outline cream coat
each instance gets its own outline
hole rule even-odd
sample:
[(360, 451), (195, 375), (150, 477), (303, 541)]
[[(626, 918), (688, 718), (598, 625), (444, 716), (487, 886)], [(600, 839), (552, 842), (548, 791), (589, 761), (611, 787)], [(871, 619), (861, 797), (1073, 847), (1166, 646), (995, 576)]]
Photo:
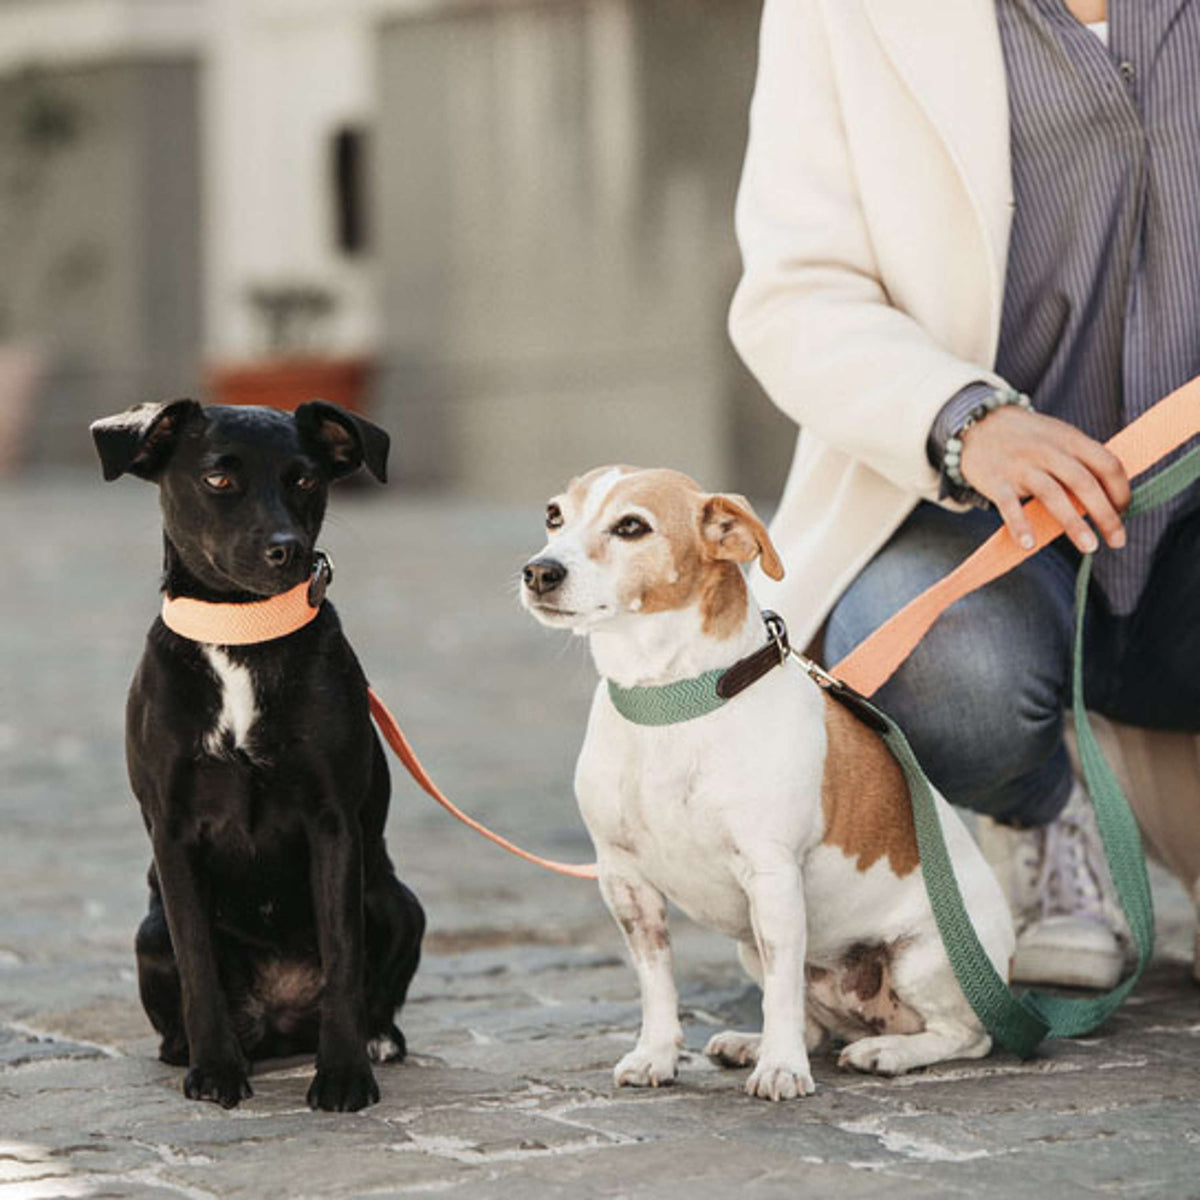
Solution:
[(960, 387), (976, 379), (993, 380), (1011, 210), (1007, 97), (1000, 39), (991, 0), (766, 0), (746, 162), (737, 207), (737, 229), (746, 268), (729, 319), (734, 344), (775, 403), (801, 426), (796, 456), (771, 534), (789, 571), (780, 585), (756, 578), (755, 589), (766, 604), (784, 613), (798, 645), (808, 642), (837, 598), (921, 498), (936, 499), (937, 478), (924, 453), (928, 432), (939, 409)]
[[(807, 644), (839, 596), (920, 499), (936, 499), (937, 479), (925, 456), (925, 438), (941, 405), (966, 382), (990, 378), (997, 346), (1012, 205), (1006, 82), (993, 0), (766, 0), (748, 150), (736, 217), (746, 269), (729, 320), (734, 343), (776, 404), (802, 426), (793, 467), (771, 532), (788, 572), (781, 584), (757, 576), (757, 596), (788, 619), (794, 645)], [(1100, 722), (1102, 737), (1153, 849), (1190, 890), (1200, 910), (1200, 738)], [(1200, 980), (1200, 933), (1194, 970)]]

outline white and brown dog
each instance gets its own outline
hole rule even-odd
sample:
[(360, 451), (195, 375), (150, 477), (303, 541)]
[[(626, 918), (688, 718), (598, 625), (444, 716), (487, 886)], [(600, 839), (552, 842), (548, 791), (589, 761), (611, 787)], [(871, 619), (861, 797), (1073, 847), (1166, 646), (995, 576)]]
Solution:
[[(524, 568), (523, 604), (542, 623), (588, 636), (600, 677), (575, 778), (578, 802), (597, 850), (602, 894), (625, 936), (639, 980), (644, 1014), (638, 1043), (614, 1068), (616, 1085), (655, 1086), (674, 1080), (681, 1041), (666, 915), (668, 898), (698, 921), (735, 938), (741, 963), (763, 989), (763, 1034), (724, 1032), (711, 1038), (705, 1053), (726, 1066), (754, 1065), (745, 1090), (776, 1101), (813, 1092), (808, 1055), (828, 1033), (846, 1041), (839, 1065), (890, 1075), (951, 1058), (984, 1056), (992, 1044), (955, 980), (926, 897), (904, 776), (877, 735), (824, 693), (794, 659), (764, 671), (760, 653), (770, 640), (741, 568), (758, 557), (768, 576), (781, 578), (783, 568), (761, 522), (741, 497), (707, 494), (677, 471), (610, 467), (577, 478), (547, 506), (548, 546)], [(958, 881), (981, 942), (997, 971), (1006, 976), (1015, 938), (1004, 896), (966, 829), (940, 796), (937, 805)], [(627, 689), (657, 688), (736, 666), (744, 689), (706, 714), (658, 726), (627, 718), (613, 701)]]

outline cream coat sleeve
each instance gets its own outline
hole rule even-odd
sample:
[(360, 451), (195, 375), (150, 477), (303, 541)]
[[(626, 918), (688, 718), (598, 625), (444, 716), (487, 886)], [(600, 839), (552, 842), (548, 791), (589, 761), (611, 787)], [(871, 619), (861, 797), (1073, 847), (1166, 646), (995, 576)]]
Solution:
[[(991, 371), (955, 356), (937, 342), (918, 321), (892, 303), (875, 258), (844, 124), (825, 15), (819, 0), (766, 0), (761, 31), (758, 75), (751, 111), (749, 144), (737, 205), (737, 230), (745, 268), (731, 311), (730, 332), (738, 351), (776, 405), (822, 442), (851, 456), (908, 493), (936, 499), (938, 480), (926, 456), (926, 441), (936, 413), (959, 388), (978, 379), (999, 381)], [(919, 184), (897, 177), (895, 203), (915, 202), (905, 191)]]

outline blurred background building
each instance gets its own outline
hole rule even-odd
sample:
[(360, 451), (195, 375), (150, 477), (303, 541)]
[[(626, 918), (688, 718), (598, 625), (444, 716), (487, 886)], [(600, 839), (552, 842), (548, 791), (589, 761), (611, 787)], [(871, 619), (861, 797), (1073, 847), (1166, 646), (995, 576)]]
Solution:
[(90, 460), (87, 421), (142, 399), (296, 389), (359, 402), (397, 438), (398, 481), (500, 497), (540, 497), (574, 471), (609, 460), (681, 466), (712, 486), (775, 496), (792, 449), (791, 431), (739, 364), (725, 336), (725, 312), (740, 269), (731, 220), (754, 72), (758, 0), (0, 0), (0, 448), (33, 466)]

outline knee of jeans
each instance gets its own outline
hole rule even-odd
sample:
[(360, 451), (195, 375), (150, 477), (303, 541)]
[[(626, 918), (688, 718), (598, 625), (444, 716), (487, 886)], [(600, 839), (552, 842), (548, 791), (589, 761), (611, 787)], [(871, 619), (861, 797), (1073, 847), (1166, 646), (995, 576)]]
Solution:
[(877, 695), (877, 702), (900, 723), (930, 778), (949, 799), (973, 808), (989, 808), (985, 798), (1040, 769), (1061, 749), (1064, 699), (1060, 680), (1033, 668), (1026, 657), (1000, 647), (953, 653), (949, 647), (923, 646)]
[(1061, 715), (1058, 720), (1036, 729), (998, 730), (996, 739), (962, 747), (963, 753), (944, 753), (935, 773), (929, 771), (930, 778), (950, 803), (1004, 820), (1024, 824), (1042, 824), (1038, 814), (1048, 806), (1059, 807), (1059, 785), (1069, 782), (1070, 770), (1062, 735)]
[(823, 638), (823, 650), (825, 661), (830, 664), (836, 663), (891, 616), (895, 608), (894, 595), (870, 585), (871, 581), (860, 578), (843, 594), (829, 614)]
[(955, 780), (950, 780), (943, 792), (947, 799), (959, 806), (990, 817), (1005, 824), (1027, 827), (1045, 825), (1054, 819), (1066, 804), (1073, 784), (1073, 774), (1065, 743), (1060, 739), (1048, 757), (1035, 763), (1024, 774), (996, 779), (968, 780), (957, 790)]

